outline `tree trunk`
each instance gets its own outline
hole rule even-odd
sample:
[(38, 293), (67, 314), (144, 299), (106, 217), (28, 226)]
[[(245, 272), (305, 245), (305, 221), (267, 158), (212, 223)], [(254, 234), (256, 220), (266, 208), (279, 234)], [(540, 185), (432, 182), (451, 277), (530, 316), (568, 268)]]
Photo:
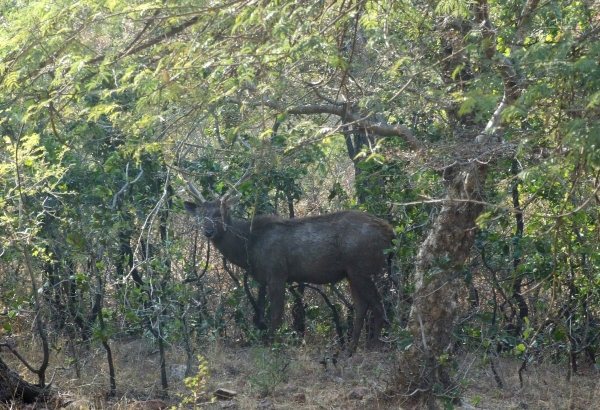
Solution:
[(15, 372), (10, 370), (0, 356), (0, 402), (19, 401), (26, 403), (32, 403), (41, 400), (50, 396), (49, 392), (43, 388), (25, 381)]
[(476, 164), (461, 166), (456, 165), (445, 169), (443, 175), (447, 189), (447, 197), (429, 235), (421, 246), (416, 261), (414, 301), (409, 319), (408, 328), (413, 337), (413, 344), (403, 357), (398, 379), (398, 386), (411, 400), (426, 404), (431, 408), (436, 408), (436, 399), (441, 398), (451, 399), (456, 396), (456, 385), (451, 381), (452, 360), (450, 355), (453, 342), (451, 334), (457, 309), (457, 292), (464, 283), (461, 279), (462, 267), (468, 257), (475, 238), (477, 218), (483, 210), (483, 204), (469, 201), (479, 201), (486, 173), (486, 167)]

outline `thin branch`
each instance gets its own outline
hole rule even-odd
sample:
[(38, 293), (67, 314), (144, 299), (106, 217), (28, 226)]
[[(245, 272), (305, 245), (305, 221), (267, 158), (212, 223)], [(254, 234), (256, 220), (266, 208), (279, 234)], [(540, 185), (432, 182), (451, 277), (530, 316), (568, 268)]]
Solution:
[[(175, 27), (163, 34), (155, 37), (147, 42), (135, 47), (128, 50), (123, 53), (117, 58), (109, 63), (108, 64), (113, 64), (128, 56), (135, 54), (139, 52), (177, 35), (189, 27), (194, 25), (199, 21), (199, 17), (197, 16)], [(103, 61), (106, 55), (101, 55), (89, 61), (88, 60), (88, 64), (93, 64)]]
[(131, 185), (135, 183), (140, 179), (143, 174), (143, 170), (141, 164), (140, 165), (140, 172), (136, 178), (132, 181), (130, 183), (128, 175), (129, 165), (129, 161), (126, 166), (126, 170), (125, 177), (126, 182), (125, 184), (121, 189), (121, 190), (114, 195), (112, 204), (110, 208), (112, 210), (116, 209), (116, 204), (118, 199)]
[(227, 260), (224, 256), (222, 259), (224, 270), (227, 272), (238, 288), (241, 286), (240, 280), (237, 278), (227, 263)]
[(517, 24), (517, 31), (515, 36), (518, 43), (524, 43), (525, 39), (525, 29), (531, 20), (531, 16), (536, 9), (539, 3), (539, 0), (527, 0), (523, 8), (521, 15)]
[(86, 27), (86, 25), (84, 24), (76, 30), (73, 33), (65, 42), (61, 47), (45, 60), (39, 64), (38, 68), (33, 71), (26, 76), (22, 81), (30, 79), (34, 77), (53, 62), (55, 62), (57, 59), (69, 46)]
[(187, 140), (196, 128), (197, 124), (204, 120), (205, 116), (204, 116), (199, 119), (196, 122), (190, 129), (187, 134), (184, 138), (178, 145), (176, 151), (176, 157), (178, 161), (180, 172), (179, 173), (187, 184), (191, 194), (202, 203), (206, 203), (206, 200), (201, 193), (187, 176), (186, 173), (180, 171), (184, 168), (183, 167), (183, 162), (192, 147), (187, 143), (188, 147), (182, 154), (181, 151)]
[(399, 203), (394, 203), (395, 206), (405, 206), (431, 204), (443, 204), (449, 202), (457, 202), (479, 204), (496, 209), (508, 211), (512, 213), (519, 212), (525, 216), (542, 217), (553, 219), (561, 219), (569, 217), (583, 210), (596, 196), (596, 195), (600, 189), (600, 183), (591, 195), (579, 206), (574, 210), (555, 215), (545, 214), (537, 212), (527, 212), (523, 209), (518, 210), (513, 207), (507, 206), (503, 206), (492, 203), (470, 199), (461, 199), (455, 198), (449, 199), (445, 198), (439, 199), (426, 199), (419, 201), (415, 201)]
[[(244, 1), (242, 0), (236, 0), (214, 7), (210, 7), (194, 12), (195, 16), (177, 26), (172, 28), (163, 34), (159, 35), (136, 47), (130, 47), (115, 59), (112, 61), (107, 63), (108, 65), (113, 64), (128, 56), (135, 54), (179, 34), (200, 21), (199, 16), (207, 13), (221, 10)], [(103, 61), (107, 56), (105, 53), (87, 61), (87, 64), (94, 64)]]
[(335, 285), (336, 284), (329, 284), (330, 288), (333, 292), (344, 304), (349, 310), (353, 311), (354, 309), (353, 305), (346, 298), (343, 294)]
[[(340, 345), (344, 345), (343, 331), (340, 320), (339, 314), (336, 307), (322, 290), (315, 286), (307, 283), (302, 286), (304, 286), (315, 291), (320, 294), (325, 302), (331, 310), (339, 340)], [(287, 288), (292, 292), (301, 285), (294, 285)]]
[(36, 369), (31, 365), (30, 365), (24, 357), (20, 355), (20, 353), (9, 344), (7, 343), (0, 343), (0, 347), (5, 347), (16, 357), (25, 365), (25, 367), (33, 373), (38, 373), (38, 370)]
[(207, 241), (207, 245), (206, 260), (204, 268), (201, 274), (197, 274), (193, 277), (186, 278), (183, 282), (185, 284), (193, 282), (199, 282), (207, 272), (209, 266), (210, 254), (210, 241)]
[[(223, 195), (221, 199), (222, 203), (225, 203), (229, 197), (233, 194), (242, 183), (250, 177), (254, 164), (255, 159), (253, 155), (252, 157), (248, 166), (248, 167), (245, 172), (242, 176), (233, 186), (227, 193)], [(244, 144), (247, 145), (244, 141), (240, 141)]]

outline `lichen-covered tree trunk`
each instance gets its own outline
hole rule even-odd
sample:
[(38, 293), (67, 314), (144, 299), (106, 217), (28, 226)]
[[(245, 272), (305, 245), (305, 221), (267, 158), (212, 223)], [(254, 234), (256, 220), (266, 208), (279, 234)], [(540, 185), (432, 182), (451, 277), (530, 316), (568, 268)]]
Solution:
[(410, 399), (435, 408), (437, 398), (452, 398), (456, 389), (451, 378), (452, 366), (452, 331), (457, 311), (457, 293), (464, 282), (461, 278), (464, 264), (468, 257), (475, 238), (476, 228), (476, 220), (482, 211), (481, 196), (487, 168), (479, 164), (460, 165), (456, 165), (444, 170), (444, 177), (447, 189), (447, 196), (428, 236), (421, 246), (416, 260), (414, 301), (409, 319), (408, 328), (414, 339), (413, 344), (403, 357), (398, 379), (399, 386)]

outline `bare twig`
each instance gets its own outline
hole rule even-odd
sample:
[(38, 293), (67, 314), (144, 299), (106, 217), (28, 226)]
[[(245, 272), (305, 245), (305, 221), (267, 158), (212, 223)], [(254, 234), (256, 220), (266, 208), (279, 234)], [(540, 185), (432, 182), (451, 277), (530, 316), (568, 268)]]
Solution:
[(126, 182), (119, 192), (116, 193), (113, 198), (112, 204), (110, 207), (111, 211), (112, 210), (116, 209), (116, 204), (118, 199), (132, 184), (136, 183), (140, 179), (143, 174), (143, 170), (141, 164), (140, 165), (140, 172), (136, 178), (132, 181), (130, 183), (128, 175), (129, 167), (129, 161), (126, 166), (125, 179)]

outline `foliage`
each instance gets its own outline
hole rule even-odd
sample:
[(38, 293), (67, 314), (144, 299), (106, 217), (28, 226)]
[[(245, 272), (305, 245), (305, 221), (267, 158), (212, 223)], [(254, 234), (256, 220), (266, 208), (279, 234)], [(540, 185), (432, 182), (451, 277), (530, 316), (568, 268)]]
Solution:
[(261, 348), (257, 353), (254, 361), (256, 372), (249, 380), (252, 387), (260, 397), (268, 396), (273, 394), (275, 389), (283, 382), (287, 379), (287, 370), (290, 363), (290, 359), (286, 358), (285, 354), (278, 348), (274, 348), (269, 351)]
[[(191, 403), (194, 409), (198, 408), (198, 404), (206, 398), (206, 386), (209, 375), (209, 370), (207, 361), (204, 357), (199, 355), (198, 358), (199, 364), (197, 374), (184, 380), (185, 385), (190, 391), (190, 396), (183, 398), (182, 402), (179, 406), (179, 408), (186, 408), (185, 405)], [(210, 402), (213, 402), (217, 399), (213, 397)]]

